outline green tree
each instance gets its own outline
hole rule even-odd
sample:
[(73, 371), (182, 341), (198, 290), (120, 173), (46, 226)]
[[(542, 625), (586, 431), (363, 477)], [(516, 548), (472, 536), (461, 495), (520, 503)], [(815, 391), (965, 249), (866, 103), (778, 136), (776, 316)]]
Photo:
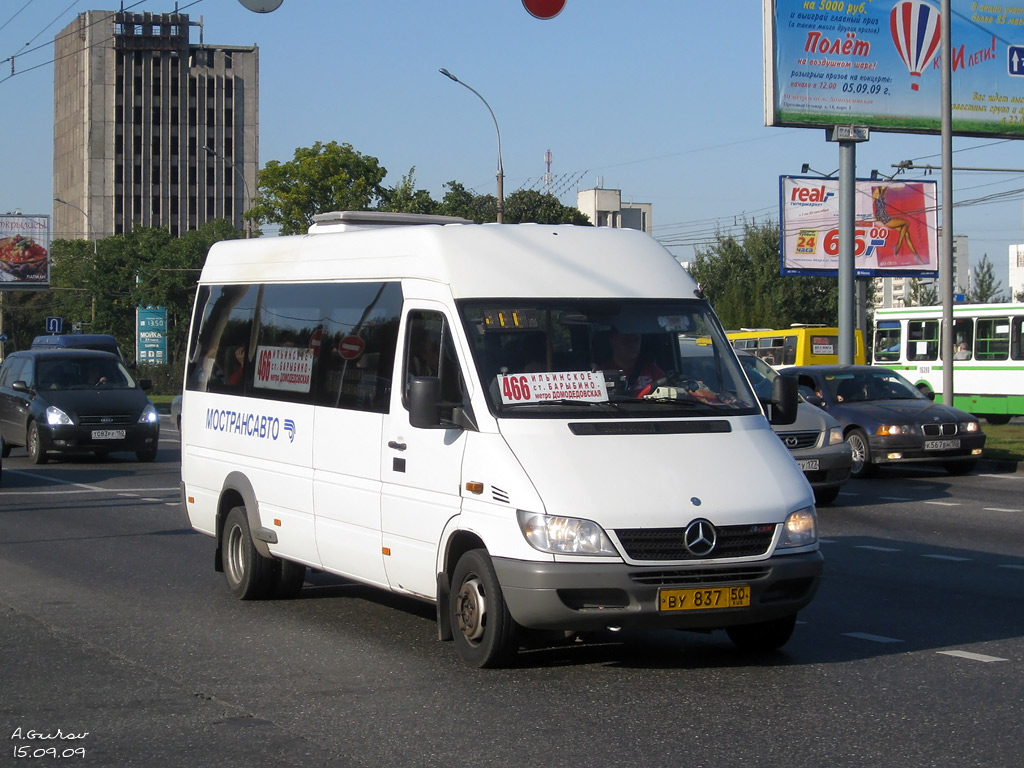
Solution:
[(1004, 302), (1005, 298), (1002, 292), (1001, 282), (995, 279), (992, 265), (985, 254), (978, 266), (973, 272), (972, 286), (967, 298), (970, 303), (997, 303)]
[(278, 224), (282, 235), (305, 233), (315, 214), (337, 210), (364, 210), (376, 208), (384, 199), (386, 192), (382, 184), (387, 172), (375, 158), (355, 151), (350, 144), (316, 142), (313, 147), (296, 149), (293, 160), (285, 162), (269, 161), (258, 175), (257, 202), (248, 213), (259, 222)]
[(912, 278), (910, 284), (909, 298), (910, 302), (910, 306), (935, 306), (940, 303), (939, 299), (937, 286), (934, 282), (926, 284), (917, 278)]
[(514, 192), (505, 199), (504, 223), (525, 223), (590, 225), (589, 218), (576, 208), (563, 205), (554, 195), (541, 193), (535, 190), (524, 189)]
[(783, 328), (795, 323), (835, 325), (838, 313), (838, 290), (836, 278), (827, 277), (780, 276), (779, 230), (775, 222), (761, 224), (746, 223), (741, 241), (730, 235), (719, 234), (714, 244), (698, 250), (689, 271), (705, 292), (726, 328), (757, 327)]
[(461, 217), (477, 223), (494, 222), (497, 218), (497, 198), (493, 195), (478, 195), (468, 190), (459, 182), (452, 180), (444, 184), (446, 191), (437, 212), (444, 215)]
[(432, 198), (428, 191), (415, 188), (414, 174), (415, 168), (411, 168), (408, 174), (402, 177), (401, 181), (394, 187), (384, 190), (379, 210), (387, 211), (428, 214), (434, 214), (438, 213), (439, 204)]

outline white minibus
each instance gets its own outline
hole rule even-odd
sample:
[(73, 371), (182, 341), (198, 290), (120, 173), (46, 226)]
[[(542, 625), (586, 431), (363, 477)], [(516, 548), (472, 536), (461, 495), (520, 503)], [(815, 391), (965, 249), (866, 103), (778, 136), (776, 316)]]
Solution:
[(813, 599), (823, 567), (812, 490), (765, 417), (784, 423), (795, 418), (796, 389), (782, 376), (768, 403), (757, 400), (712, 309), (690, 276), (661, 245), (639, 231), (560, 225), (479, 225), (446, 217), (338, 211), (317, 216), (307, 235), (219, 242), (211, 248), (200, 279), (192, 322), (182, 404), (182, 496), (190, 526), (216, 540), (215, 563), (236, 598), (258, 599), (297, 593), (309, 567), (436, 604), (439, 638), (453, 641), (466, 663), (483, 668), (510, 664), (530, 631), (665, 628), (706, 631), (724, 629), (739, 648), (778, 648), (790, 638), (798, 612)]

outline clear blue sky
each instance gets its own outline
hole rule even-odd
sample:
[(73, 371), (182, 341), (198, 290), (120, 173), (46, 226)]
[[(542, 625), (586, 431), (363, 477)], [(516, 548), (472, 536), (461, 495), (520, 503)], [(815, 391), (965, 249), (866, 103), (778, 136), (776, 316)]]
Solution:
[[(414, 166), (416, 184), (440, 200), (445, 182), (453, 179), (482, 194), (495, 191), (496, 137), (489, 114), (474, 94), (438, 73), (443, 66), (482, 94), (495, 112), (501, 132), (506, 195), (523, 187), (543, 190), (546, 150), (552, 153), (553, 190), (565, 204), (575, 205), (576, 191), (598, 185), (621, 190), (624, 199), (653, 203), (654, 234), (683, 262), (717, 230), (736, 232), (744, 220), (778, 219), (778, 176), (800, 173), (802, 162), (826, 174), (838, 169), (838, 146), (825, 142), (823, 130), (773, 128), (764, 126), (762, 12), (757, 0), (642, 0), (568, 0), (559, 17), (541, 21), (527, 14), (519, 0), (323, 0), (287, 0), (272, 14), (253, 14), (234, 0), (179, 0), (178, 9), (197, 21), (202, 16), (207, 43), (260, 47), (260, 162), (290, 160), (296, 147), (336, 140), (377, 158), (388, 171), (387, 184), (394, 184)], [(69, 0), (4, 0), (0, 5), (0, 90), (4, 168), (0, 192), (0, 212), (52, 213), (52, 38), (81, 11), (118, 8), (120, 3), (94, 4)], [(1020, 192), (1003, 200), (960, 205), (954, 211), (954, 233), (967, 235), (973, 264), (987, 253), (1005, 290), (1008, 245), (1024, 241), (1024, 208)], [(892, 165), (907, 159), (939, 165), (940, 137), (876, 133), (856, 150), (858, 175), (867, 177), (872, 169), (892, 174)], [(1024, 169), (1024, 154), (1015, 142), (959, 137), (954, 140), (954, 166)], [(964, 203), (1024, 188), (1024, 173), (964, 172), (954, 174), (954, 200)], [(176, 3), (124, 0), (126, 11), (173, 12)], [(8, 58), (16, 54), (14, 77)]]

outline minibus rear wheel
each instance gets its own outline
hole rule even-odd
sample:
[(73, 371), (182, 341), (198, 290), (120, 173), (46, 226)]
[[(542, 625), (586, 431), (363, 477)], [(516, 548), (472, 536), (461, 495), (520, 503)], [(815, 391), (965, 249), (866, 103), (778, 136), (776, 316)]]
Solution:
[(474, 549), (466, 552), (460, 557), (453, 572), (451, 593), (448, 608), (455, 645), (461, 657), (468, 663), (479, 668), (507, 667), (514, 659), (518, 650), (518, 626), (508, 611), (493, 565), (485, 550)]
[(226, 519), (222, 541), (223, 569), (230, 592), (235, 597), (241, 600), (257, 600), (269, 598), (276, 590), (280, 572), (280, 562), (263, 556), (254, 547), (247, 518), (245, 507), (239, 506), (231, 509)]

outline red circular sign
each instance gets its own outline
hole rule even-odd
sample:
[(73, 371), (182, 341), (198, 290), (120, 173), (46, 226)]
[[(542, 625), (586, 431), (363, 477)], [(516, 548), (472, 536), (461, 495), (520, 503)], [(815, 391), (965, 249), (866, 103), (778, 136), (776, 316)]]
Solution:
[(541, 19), (548, 19), (552, 18), (562, 11), (565, 4), (565, 0), (522, 0), (523, 5), (528, 12), (535, 17)]
[(339, 355), (344, 359), (353, 360), (361, 356), (365, 348), (365, 342), (361, 337), (354, 335), (348, 335), (341, 340), (338, 346)]
[(323, 333), (323, 329), (319, 328), (312, 333), (309, 344), (309, 348), (314, 358), (319, 358)]

